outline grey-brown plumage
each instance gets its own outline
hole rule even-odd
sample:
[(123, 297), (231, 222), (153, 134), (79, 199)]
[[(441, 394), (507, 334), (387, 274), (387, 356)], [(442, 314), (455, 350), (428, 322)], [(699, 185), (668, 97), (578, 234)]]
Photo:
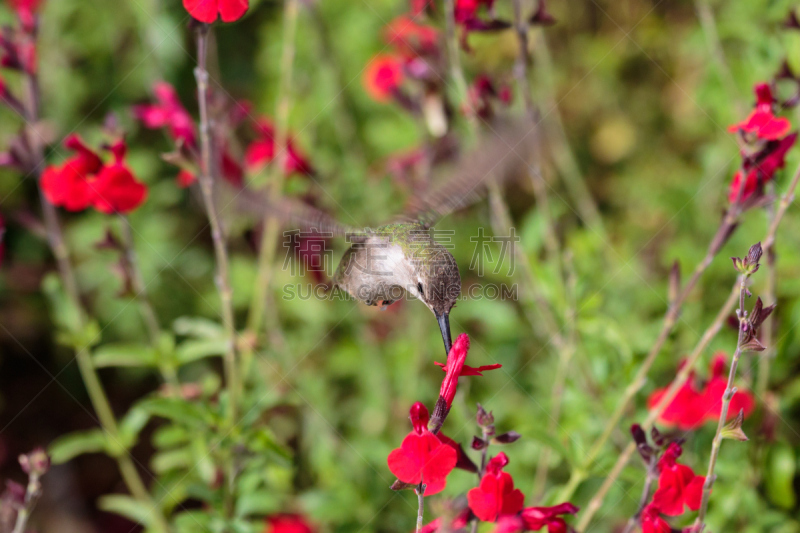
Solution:
[(432, 237), (430, 229), (441, 217), (483, 198), (490, 182), (504, 182), (526, 167), (531, 147), (530, 126), (522, 121), (498, 123), (479, 140), (477, 149), (461, 158), (450, 172), (450, 177), (412, 201), (406, 213), (396, 222), (371, 229), (360, 230), (340, 223), (328, 215), (307, 205), (287, 200), (271, 203), (247, 191), (237, 195), (236, 203), (245, 210), (280, 219), (286, 222), (337, 236), (346, 236), (352, 244), (344, 254), (333, 279), (334, 283), (358, 300), (368, 305), (387, 306), (407, 294), (418, 298), (434, 313), (440, 326), (446, 351), (450, 350), (449, 314), (460, 294), (461, 282), (457, 264), (452, 254)]

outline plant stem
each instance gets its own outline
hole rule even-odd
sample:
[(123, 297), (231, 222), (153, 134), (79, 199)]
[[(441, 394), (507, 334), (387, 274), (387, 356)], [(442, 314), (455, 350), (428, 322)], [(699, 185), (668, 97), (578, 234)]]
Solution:
[(418, 499), (418, 509), (416, 525), (416, 533), (420, 532), (423, 526), (424, 518), (424, 494), (426, 486), (422, 481), (418, 486), (415, 491), (417, 495)]
[(639, 521), (642, 513), (649, 500), (653, 484), (658, 475), (656, 455), (653, 454), (647, 467), (647, 472), (642, 493), (637, 510), (634, 516), (630, 518), (623, 532), (624, 533), (632, 533), (639, 524)]
[(211, 135), (211, 121), (208, 108), (209, 76), (207, 69), (208, 41), (210, 27), (204, 24), (197, 29), (197, 64), (195, 75), (197, 85), (200, 119), (200, 152), (201, 162), (199, 176), (199, 182), (208, 219), (210, 224), (217, 268), (216, 283), (220, 295), (222, 320), (229, 342), (224, 359), (225, 376), (228, 394), (227, 416), (230, 427), (235, 426), (239, 389), (239, 380), (237, 375), (236, 352), (236, 336), (232, 298), (229, 276), (229, 262), (225, 237), (213, 197), (214, 180), (213, 149)]
[[(150, 301), (136, 252), (132, 229), (129, 218), (125, 215), (119, 215), (123, 243), (123, 247), (135, 294), (150, 341), (152, 348), (158, 352), (160, 344), (161, 329), (154, 309)], [(160, 371), (164, 380), (176, 393), (180, 386), (175, 367), (169, 361), (163, 361), (159, 353), (159, 363)]]
[[(719, 332), (738, 301), (738, 283), (737, 283), (715, 318), (703, 334), (683, 366), (669, 386), (661, 400), (650, 412), (642, 425), (643, 430), (649, 431), (655, 422), (667, 407), (689, 377), (700, 357), (713, 339)], [(576, 529), (580, 532), (585, 531), (595, 513), (599, 510), (605, 497), (636, 450), (636, 444), (632, 442), (620, 453), (617, 461), (612, 468), (600, 488), (590, 501), (581, 514), (581, 519)], [(574, 483), (571, 477), (570, 486)], [(576, 488), (577, 483), (572, 489)], [(562, 495), (566, 492), (562, 491)]]
[(18, 510), (15, 524), (12, 533), (25, 533), (28, 520), (33, 509), (41, 494), (42, 490), (39, 473), (35, 472), (30, 472), (22, 507)]
[(587, 226), (595, 229), (602, 237), (606, 235), (598, 207), (583, 179), (577, 159), (570, 146), (557, 103), (553, 95), (554, 91), (554, 70), (546, 38), (543, 31), (535, 30), (533, 34), (536, 41), (533, 48), (538, 71), (542, 76), (542, 82), (541, 87), (544, 94), (543, 102), (547, 110), (546, 114), (554, 130), (552, 137), (557, 143), (553, 153), (553, 160), (565, 184), (570, 195), (576, 203), (576, 207), (580, 218)]
[[(27, 96), (25, 104), (28, 126), (24, 129), (31, 151), (33, 168), (29, 170), (35, 177), (40, 188), (39, 193), (49, 245), (57, 262), (60, 278), (67, 297), (72, 303), (78, 314), (78, 327), (84, 329), (87, 324), (87, 317), (81, 301), (76, 277), (74, 273), (56, 209), (54, 205), (48, 201), (41, 190), (41, 172), (45, 165), (43, 145), (38, 134), (30, 125), (38, 123), (40, 116), (40, 91), (37, 75), (27, 72), (24, 77)], [(90, 349), (86, 346), (78, 346), (76, 350), (76, 358), (83, 383), (101, 426), (111, 440), (118, 443), (120, 439), (116, 419), (91, 357)], [(115, 457), (124, 482), (134, 498), (149, 506), (153, 515), (155, 532), (169, 532), (167, 520), (150, 495), (127, 450)]]
[(742, 352), (742, 347), (744, 336), (744, 323), (746, 318), (745, 304), (747, 274), (742, 274), (740, 284), (739, 307), (737, 313), (739, 322), (737, 346), (733, 355), (726, 388), (722, 397), (722, 407), (716, 433), (712, 443), (712, 447), (708, 470), (704, 484), (701, 504), (697, 518), (695, 522), (695, 527), (703, 523), (707, 512), (711, 489), (715, 478), (715, 468), (723, 438), (722, 433), (726, 423), (731, 400), (735, 393), (734, 382), (740, 356)]
[[(718, 332), (736, 304), (739, 293), (738, 282), (734, 287), (728, 299), (709, 328), (705, 331), (700, 341), (665, 393), (658, 405), (651, 411), (642, 427), (645, 431), (649, 430), (677, 393), (680, 388), (687, 380), (702, 352)], [(620, 474), (634, 452), (636, 447), (634, 443), (630, 443), (623, 451), (607, 477), (582, 514), (578, 527), (578, 531), (585, 531), (593, 516), (599, 509), (607, 493)], [(761, 241), (763, 253), (768, 254), (774, 245), (775, 237), (779, 226), (794, 197), (795, 191), (800, 183), (800, 167), (797, 168), (789, 186), (780, 201), (774, 217), (766, 235)], [(582, 478), (575, 483), (577, 469), (562, 494), (572, 494)], [(586, 476), (581, 471), (579, 475)]]
[(727, 61), (725, 55), (719, 36), (713, 12), (707, 0), (695, 0), (695, 5), (709, 52), (716, 65), (723, 83), (726, 87), (729, 100), (733, 102), (738, 116), (745, 116), (745, 111), (735, 81)]
[(456, 34), (455, 11), (455, 7), (454, 0), (444, 0), (446, 41), (448, 54), (448, 61), (452, 78), (455, 83), (457, 91), (457, 100), (465, 106), (467, 117), (473, 123), (475, 118), (472, 106), (467, 97), (467, 85), (461, 64), (459, 52), (459, 46)]
[[(280, 66), (280, 74), (276, 108), (276, 119), (274, 136), (276, 155), (270, 167), (270, 178), (267, 184), (267, 198), (272, 202), (280, 192), (281, 178), (288, 154), (288, 127), (291, 104), (291, 87), (295, 49), (296, 32), (299, 6), (297, 0), (285, 0), (284, 7), (283, 36), (283, 48)], [(256, 340), (263, 325), (265, 309), (272, 275), (272, 269), (280, 222), (276, 217), (269, 216), (264, 219), (257, 266), (257, 275), (248, 317), (247, 330)], [(248, 372), (252, 356), (251, 350), (247, 350), (242, 362), (243, 374)]]
[(606, 424), (603, 432), (588, 453), (580, 470), (581, 474), (572, 478), (569, 485), (570, 490), (562, 493), (567, 501), (579, 483), (585, 479), (585, 474), (599, 455), (607, 441), (613, 433), (632, 400), (645, 384), (648, 373), (672, 331), (677, 323), (681, 308), (688, 296), (734, 230), (741, 211), (740, 203), (736, 201), (730, 207), (712, 240), (704, 258), (695, 268), (692, 275), (675, 299), (670, 305), (663, 322), (662, 328), (654, 344), (641, 364), (633, 379), (624, 392), (622, 399)]

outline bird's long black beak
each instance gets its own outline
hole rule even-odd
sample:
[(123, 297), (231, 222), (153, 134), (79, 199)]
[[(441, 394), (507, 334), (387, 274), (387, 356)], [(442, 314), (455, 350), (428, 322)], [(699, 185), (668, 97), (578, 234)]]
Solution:
[(444, 343), (445, 349), (448, 356), (452, 346), (451, 333), (450, 334), (449, 313), (445, 313), (441, 315), (436, 314), (436, 316), (441, 332)]

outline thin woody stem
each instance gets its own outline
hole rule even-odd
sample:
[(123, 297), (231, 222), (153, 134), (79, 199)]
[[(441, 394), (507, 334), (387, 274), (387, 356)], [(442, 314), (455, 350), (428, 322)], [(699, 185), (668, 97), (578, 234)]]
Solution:
[(647, 467), (647, 472), (642, 493), (637, 510), (634, 516), (630, 518), (623, 532), (624, 533), (632, 533), (640, 523), (641, 515), (649, 499), (653, 484), (658, 475), (657, 466), (657, 460), (655, 454), (653, 454)]
[[(774, 321), (768, 320), (763, 324), (762, 333), (766, 350), (762, 353), (758, 355), (758, 373), (755, 390), (757, 398), (764, 398), (769, 386), (769, 377), (771, 360), (775, 355), (775, 349), (773, 339), (775, 332)], [(765, 256), (766, 260), (766, 286), (764, 294), (765, 301), (775, 303), (777, 296), (777, 278), (776, 255), (772, 246)], [(776, 207), (774, 201), (766, 208), (768, 227), (771, 226), (776, 214)], [(772, 191), (774, 191), (774, 183), (771, 181), (770, 186)]]
[(737, 312), (739, 320), (737, 346), (733, 355), (726, 388), (722, 397), (722, 407), (715, 436), (712, 442), (712, 447), (708, 470), (703, 487), (702, 500), (695, 526), (703, 525), (707, 511), (711, 490), (714, 483), (715, 477), (714, 471), (723, 439), (722, 433), (727, 420), (731, 400), (735, 394), (736, 390), (733, 384), (736, 374), (744, 340), (744, 327), (746, 316), (745, 305), (747, 275), (742, 274), (740, 284), (739, 307)]
[(729, 100), (732, 100), (736, 109), (737, 115), (741, 116), (745, 114), (745, 109), (740, 98), (733, 75), (726, 59), (724, 50), (719, 37), (713, 11), (707, 0), (696, 0), (695, 5), (710, 55), (716, 65), (728, 93)]
[[(297, 0), (285, 0), (283, 28), (283, 48), (280, 66), (279, 84), (276, 108), (276, 120), (274, 134), (276, 156), (269, 169), (270, 173), (267, 189), (267, 199), (274, 202), (280, 191), (281, 177), (288, 155), (288, 125), (291, 106), (291, 87), (295, 49), (295, 40), (299, 6)], [(277, 218), (269, 216), (264, 219), (257, 266), (257, 275), (248, 317), (247, 330), (250, 335), (257, 338), (263, 325), (267, 299), (272, 275), (274, 256), (280, 222)], [(245, 373), (249, 370), (251, 353), (249, 349), (242, 365)]]
[[(151, 345), (154, 350), (159, 350), (161, 330), (156, 313), (149, 298), (136, 251), (130, 220), (126, 215), (119, 215), (125, 257), (130, 274), (136, 299), (139, 305), (142, 318), (149, 336)], [(175, 367), (170, 363), (162, 360), (159, 355), (159, 363), (160, 371), (164, 380), (173, 390), (177, 391), (180, 385)]]
[(562, 492), (562, 496), (569, 499), (588, 471), (617, 427), (632, 400), (645, 384), (648, 373), (673, 330), (677, 322), (683, 304), (702, 276), (736, 227), (740, 215), (742, 211), (741, 202), (745, 180), (743, 180), (736, 199), (730, 206), (710, 243), (705, 257), (695, 268), (692, 275), (671, 304), (664, 318), (662, 328), (654, 344), (641, 364), (634, 377), (624, 392), (622, 399), (606, 424), (603, 432), (588, 453), (581, 469), (575, 471), (566, 489)]
[[(56, 260), (61, 281), (67, 297), (72, 303), (78, 314), (78, 327), (82, 329), (87, 325), (86, 313), (82, 305), (76, 277), (69, 256), (56, 207), (46, 198), (41, 189), (41, 172), (45, 165), (42, 139), (31, 125), (40, 122), (40, 90), (38, 77), (35, 73), (25, 72), (24, 77), (26, 99), (24, 103), (26, 123), (25, 133), (32, 156), (32, 167), (30, 171), (37, 180), (48, 243)], [(76, 351), (76, 358), (82, 379), (101, 426), (111, 440), (119, 443), (120, 439), (116, 419), (91, 357), (91, 352), (87, 346), (77, 346)], [(154, 522), (153, 526), (156, 531), (163, 532), (169, 531), (167, 520), (155, 504), (129, 454), (125, 451), (115, 458), (126, 486), (135, 498), (150, 508)], [(30, 39), (35, 39), (35, 35), (31, 35)]]
[[(710, 327), (706, 330), (700, 342), (665, 393), (658, 405), (652, 410), (642, 428), (648, 430), (670, 403), (682, 385), (686, 382), (702, 351), (716, 334), (735, 306), (738, 298), (738, 282), (725, 304)], [(599, 509), (606, 495), (635, 451), (636, 445), (631, 443), (623, 451), (602, 485), (583, 512), (577, 531), (585, 531), (593, 516)], [(779, 202), (777, 210), (766, 235), (761, 241), (763, 253), (768, 254), (774, 245), (777, 230), (787, 210), (794, 198), (795, 192), (800, 182), (800, 167), (797, 168), (789, 186)]]
[(201, 162), (199, 176), (199, 182), (206, 212), (210, 224), (217, 268), (216, 283), (221, 299), (221, 312), (223, 324), (229, 342), (224, 358), (225, 375), (228, 393), (228, 406), (227, 413), (228, 421), (231, 426), (235, 425), (239, 390), (239, 380), (237, 375), (236, 352), (236, 336), (232, 298), (229, 276), (229, 262), (226, 241), (213, 196), (213, 188), (214, 156), (211, 135), (211, 122), (208, 109), (209, 75), (207, 69), (208, 41), (210, 27), (204, 24), (197, 31), (197, 64), (195, 75), (197, 85), (200, 119), (200, 152)]
[[(738, 301), (738, 281), (726, 301), (693, 350), (683, 366), (669, 386), (660, 401), (650, 412), (648, 416), (642, 424), (643, 431), (649, 431), (660, 416), (687, 380), (699, 359), (712, 340), (720, 331)], [(598, 491), (582, 511), (580, 520), (576, 529), (580, 532), (585, 532), (594, 515), (600, 508), (605, 497), (636, 450), (636, 444), (631, 442), (620, 454), (617, 460)]]
[(416, 524), (416, 532), (419, 533), (423, 527), (424, 517), (424, 493), (427, 486), (422, 482), (416, 487), (415, 491), (418, 497), (418, 510)]

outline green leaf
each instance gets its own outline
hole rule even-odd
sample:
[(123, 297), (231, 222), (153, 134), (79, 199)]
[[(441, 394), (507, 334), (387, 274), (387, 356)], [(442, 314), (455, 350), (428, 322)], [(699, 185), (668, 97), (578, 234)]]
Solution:
[(192, 454), (192, 450), (187, 447), (161, 452), (154, 455), (151, 464), (154, 471), (159, 474), (163, 474), (172, 470), (184, 469), (193, 465)]
[(267, 515), (279, 510), (279, 502), (274, 491), (268, 490), (263, 490), (242, 494), (237, 498), (235, 515), (241, 518), (258, 515)]
[(200, 340), (188, 340), (180, 344), (177, 350), (177, 359), (179, 364), (187, 364), (204, 358), (223, 355), (228, 349), (230, 344), (227, 339), (204, 339)]
[(120, 437), (127, 449), (136, 444), (140, 432), (151, 418), (151, 414), (145, 410), (134, 406), (128, 412), (119, 422)]
[(139, 407), (153, 415), (172, 420), (177, 423), (186, 426), (191, 426), (197, 428), (205, 428), (213, 424), (212, 416), (197, 405), (189, 402), (180, 398), (164, 398), (154, 397), (140, 402)]
[(223, 327), (218, 323), (208, 319), (192, 317), (180, 317), (173, 324), (174, 331), (179, 335), (208, 339), (220, 338), (225, 336)]
[(150, 505), (136, 500), (130, 496), (114, 494), (103, 496), (98, 500), (98, 507), (102, 510), (120, 515), (144, 526), (149, 526), (153, 522), (154, 514), (159, 511), (153, 509)]
[(107, 441), (104, 433), (101, 429), (97, 428), (91, 430), (72, 433), (59, 438), (51, 444), (48, 451), (54, 464), (60, 464), (65, 463), (82, 454), (104, 452), (107, 450)]
[(131, 343), (114, 343), (104, 345), (95, 350), (93, 357), (93, 361), (97, 367), (154, 367), (158, 365), (157, 356), (154, 350), (147, 345)]

